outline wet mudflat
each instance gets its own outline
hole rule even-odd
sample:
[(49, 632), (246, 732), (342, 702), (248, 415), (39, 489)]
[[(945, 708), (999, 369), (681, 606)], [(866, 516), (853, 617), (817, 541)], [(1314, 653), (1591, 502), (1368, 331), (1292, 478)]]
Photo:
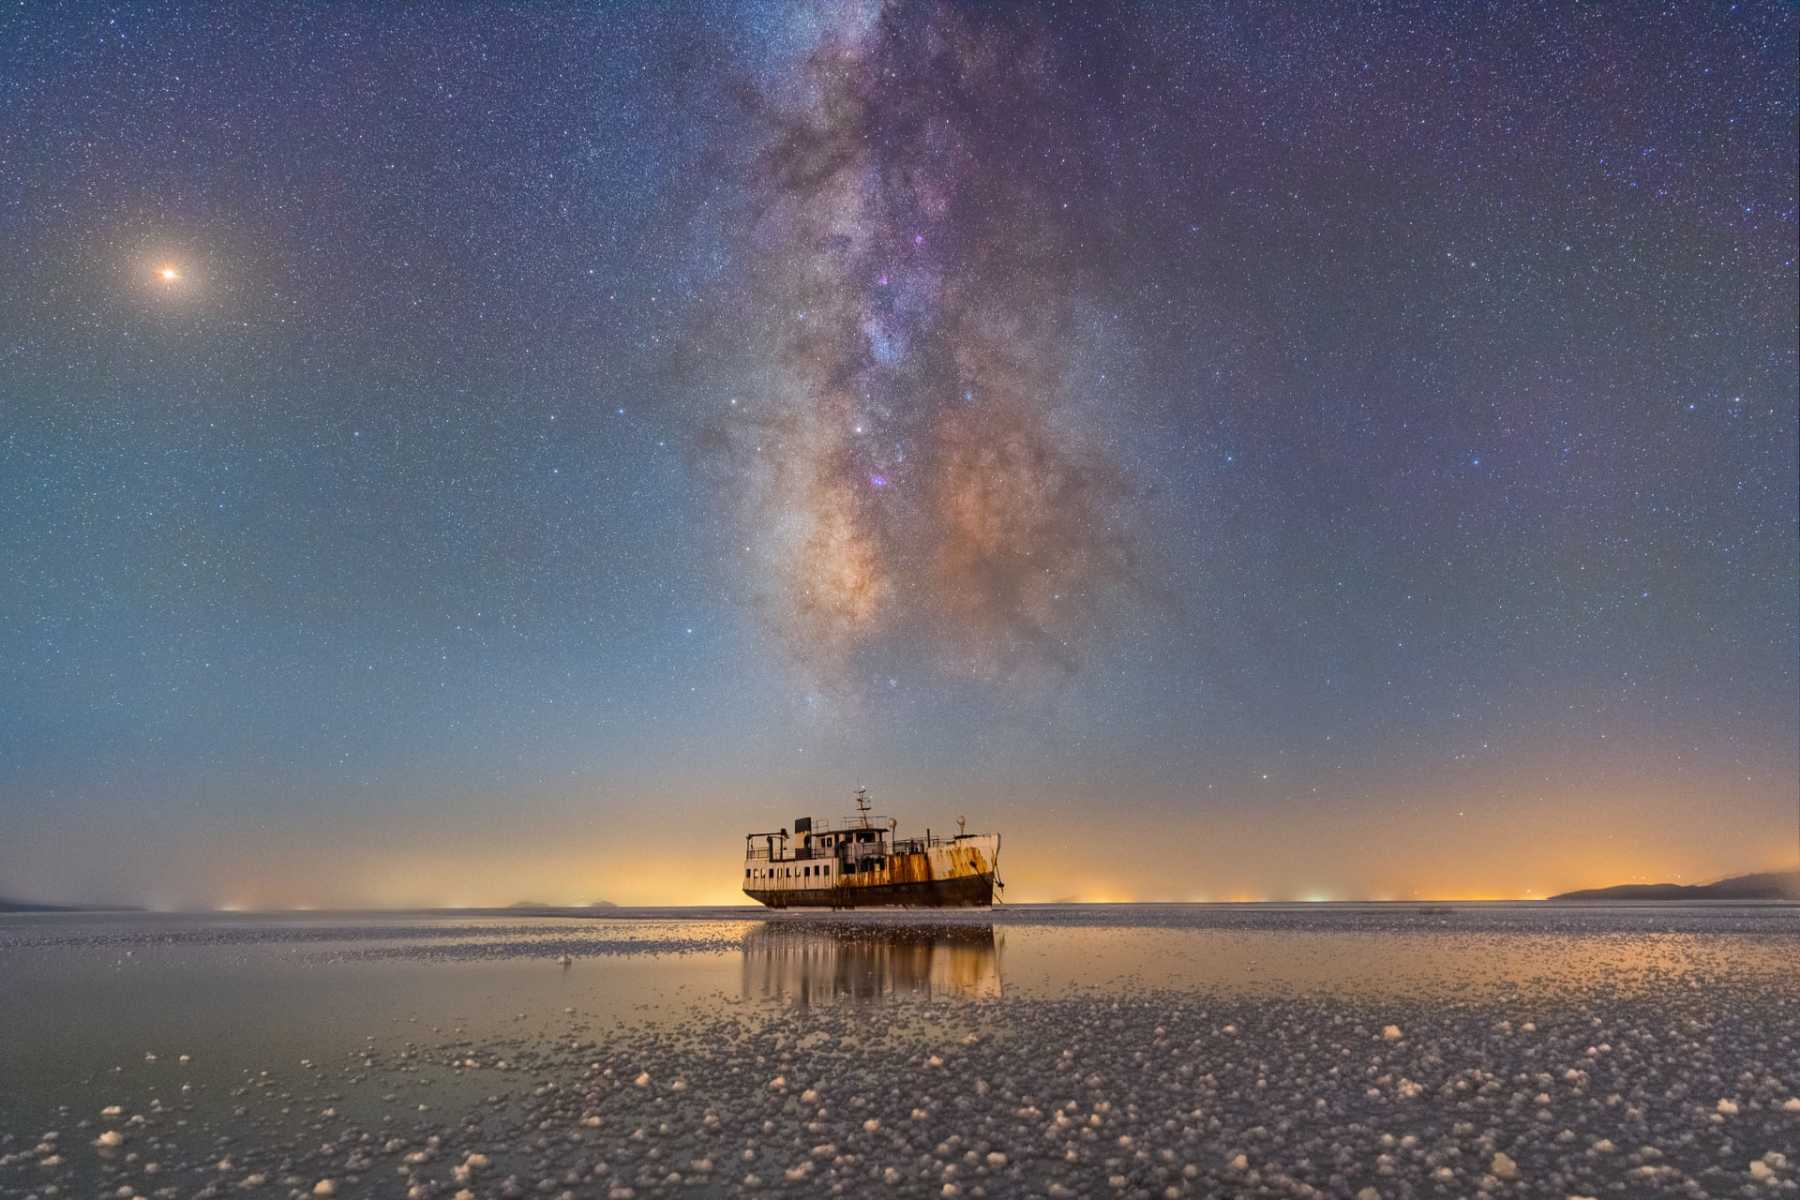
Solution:
[(210, 1197), (975, 1196), (1772, 1196), (1800, 1194), (1800, 908), (1777, 906), (1316, 906), (1014, 907), (987, 914), (762, 914), (734, 909), (562, 915), (57, 916), (0, 918), (0, 1196)]

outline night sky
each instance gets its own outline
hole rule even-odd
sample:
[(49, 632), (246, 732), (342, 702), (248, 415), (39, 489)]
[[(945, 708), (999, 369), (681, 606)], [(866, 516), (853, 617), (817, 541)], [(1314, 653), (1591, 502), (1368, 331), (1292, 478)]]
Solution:
[(1527, 895), (1646, 877), (1690, 880), (1792, 861), (1800, 758), (1800, 551), (1797, 547), (1796, 7), (1790, 4), (1294, 6), (1238, 1), (1157, 5), (14, 6), (0, 39), (0, 895), (178, 905), (732, 901), (745, 831), (845, 813), (858, 783), (903, 825), (1000, 829), (1011, 900)]

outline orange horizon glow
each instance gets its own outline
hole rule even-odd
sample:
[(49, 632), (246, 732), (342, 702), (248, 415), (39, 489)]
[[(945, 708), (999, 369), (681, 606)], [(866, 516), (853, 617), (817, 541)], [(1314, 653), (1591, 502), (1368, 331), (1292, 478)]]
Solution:
[[(1353, 812), (1331, 805), (1265, 805), (1254, 820), (1216, 821), (1201, 813), (1171, 817), (1117, 811), (1087, 818), (1084, 808), (1029, 805), (971, 813), (970, 829), (1003, 833), (1004, 901), (1014, 903), (1291, 903), (1533, 900), (1572, 890), (1636, 883), (1694, 884), (1745, 873), (1795, 867), (1792, 807), (1775, 799), (1755, 824), (1720, 823), (1711, 816), (1723, 800), (1647, 785), (1600, 794), (1558, 793), (1479, 808), (1457, 796), (1396, 796), (1382, 807)], [(468, 796), (451, 809), (360, 813), (351, 839), (300, 820), (280, 826), (216, 826), (203, 836), (139, 847), (127, 857), (104, 829), (64, 836), (69, 856), (108, 864), (104, 873), (11, 871), (0, 894), (53, 903), (117, 902), (164, 909), (440, 908), (504, 908), (523, 901), (577, 909), (602, 900), (626, 907), (742, 905), (742, 829), (781, 825), (797, 811), (781, 788), (691, 806), (675, 827), (660, 796), (670, 787), (688, 795), (725, 795), (723, 786), (685, 779), (617, 793), (588, 782), (539, 793)], [(905, 804), (903, 830), (950, 824), (963, 805), (948, 801)]]
[[(370, 858), (327, 885), (323, 869), (303, 873), (308, 882), (291, 884), (262, 875), (260, 881), (225, 882), (212, 896), (168, 897), (150, 907), (173, 909), (291, 911), (318, 909), (502, 909), (527, 902), (554, 908), (584, 909), (603, 901), (623, 907), (729, 907), (754, 905), (739, 889), (738, 860), (708, 861), (702, 866), (665, 860), (624, 869), (600, 848), (591, 857), (560, 848), (477, 864), (434, 855)], [(1205, 904), (1453, 903), (1542, 900), (1561, 892), (1631, 883), (1695, 883), (1755, 871), (1793, 869), (1777, 859), (1706, 870), (1668, 860), (1610, 861), (1567, 872), (1534, 871), (1532, 885), (1422, 878), (1408, 887), (1385, 881), (1364, 886), (1224, 888), (1201, 892), (1189, 886), (1130, 886), (1098, 879), (1056, 887), (1059, 868), (1050, 862), (1026, 864), (1004, 872), (1014, 880), (1002, 904)], [(455, 891), (442, 889), (444, 879), (457, 879)]]

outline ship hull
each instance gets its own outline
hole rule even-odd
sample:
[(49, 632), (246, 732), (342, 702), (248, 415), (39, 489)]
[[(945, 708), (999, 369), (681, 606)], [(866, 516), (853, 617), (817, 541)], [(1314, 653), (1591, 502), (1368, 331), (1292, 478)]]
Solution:
[(991, 906), (993, 898), (993, 875), (987, 874), (881, 884), (777, 891), (745, 889), (748, 896), (773, 909), (804, 908), (848, 909), (866, 907), (900, 907), (945, 908)]

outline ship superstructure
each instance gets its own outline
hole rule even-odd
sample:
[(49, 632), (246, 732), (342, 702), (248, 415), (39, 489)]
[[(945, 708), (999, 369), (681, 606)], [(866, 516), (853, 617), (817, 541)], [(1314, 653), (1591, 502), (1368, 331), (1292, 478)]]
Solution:
[(857, 813), (838, 829), (804, 816), (795, 820), (791, 830), (747, 834), (743, 891), (752, 898), (772, 908), (799, 907), (841, 909), (882, 906), (931, 907), (977, 907), (991, 905), (999, 882), (997, 871), (1000, 835), (967, 833), (960, 818), (956, 835), (937, 836), (928, 828), (922, 837), (897, 838), (897, 821), (871, 814), (867, 788), (855, 792)]

